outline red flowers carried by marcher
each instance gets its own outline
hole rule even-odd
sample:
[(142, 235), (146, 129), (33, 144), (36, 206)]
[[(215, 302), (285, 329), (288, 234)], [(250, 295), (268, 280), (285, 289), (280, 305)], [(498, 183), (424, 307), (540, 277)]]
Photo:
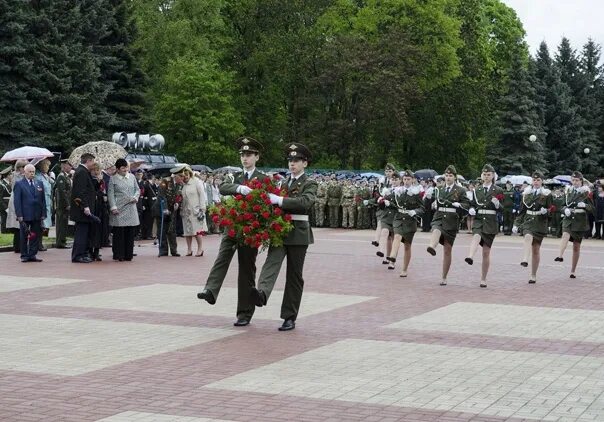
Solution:
[(500, 193), (501, 194), (497, 194), (496, 197), (496, 199), (501, 202), (502, 201), (504, 200), (504, 195)]
[(238, 195), (225, 199), (222, 203), (210, 208), (210, 214), (213, 222), (225, 228), (227, 237), (236, 240), (239, 245), (264, 249), (270, 245), (275, 246), (282, 246), (284, 238), (293, 228), (290, 215), (284, 213), (281, 208), (273, 207), (269, 197), (269, 193), (285, 196), (285, 191), (276, 186), (271, 178), (267, 177), (261, 180), (254, 179), (245, 184), (254, 190), (246, 195)]

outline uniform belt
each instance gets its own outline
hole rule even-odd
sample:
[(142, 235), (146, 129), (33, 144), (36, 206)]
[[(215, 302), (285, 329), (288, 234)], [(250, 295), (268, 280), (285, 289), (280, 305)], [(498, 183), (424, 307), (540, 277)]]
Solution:
[(438, 209), (436, 210), (443, 212), (456, 212), (458, 211), (454, 208), (438, 207)]
[(572, 212), (577, 213), (585, 213), (585, 210), (583, 209), (574, 209), (574, 211)]
[(309, 221), (309, 217), (308, 215), (292, 214), (291, 215), (291, 219), (295, 221)]
[(10, 199), (10, 195), (9, 197), (3, 197), (3, 199)]
[(491, 210), (481, 209), (476, 212), (479, 214), (485, 214), (492, 215), (496, 215), (496, 211), (495, 210)]
[(527, 210), (527, 214), (530, 215), (542, 215), (541, 212), (542, 211), (535, 211)]

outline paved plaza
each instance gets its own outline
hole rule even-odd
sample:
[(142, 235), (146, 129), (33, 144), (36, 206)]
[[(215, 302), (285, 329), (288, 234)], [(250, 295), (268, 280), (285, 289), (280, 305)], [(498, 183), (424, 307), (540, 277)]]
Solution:
[[(279, 332), (279, 313), (285, 278), (282, 273), (267, 307), (258, 309), (249, 327), (234, 327), (236, 296), (236, 258), (215, 307), (195, 298), (215, 259), (220, 237), (205, 237), (204, 257), (159, 257), (151, 242), (141, 242), (133, 263), (107, 261), (84, 265), (70, 263), (70, 251), (52, 249), (39, 255), (45, 262), (22, 264), (14, 253), (0, 253), (0, 421), (207, 422), (240, 421), (508, 421), (531, 420), (562, 421), (604, 421), (604, 241), (584, 241), (577, 279), (570, 279), (570, 248), (563, 263), (556, 263), (557, 239), (545, 239), (542, 249), (542, 264), (536, 285), (528, 285), (529, 271), (519, 265), (522, 252), (521, 238), (500, 236), (495, 240), (488, 289), (479, 289), (480, 252), (472, 267), (463, 262), (471, 236), (461, 233), (454, 247), (454, 260), (447, 287), (439, 286), (442, 248), (434, 258), (426, 253), (427, 233), (416, 234), (409, 277), (399, 278), (401, 256), (392, 272), (375, 255), (371, 231), (317, 229), (306, 259), (304, 298), (295, 331)], [(185, 247), (183, 238), (178, 240), (181, 254)], [(258, 272), (267, 254), (260, 254)]]

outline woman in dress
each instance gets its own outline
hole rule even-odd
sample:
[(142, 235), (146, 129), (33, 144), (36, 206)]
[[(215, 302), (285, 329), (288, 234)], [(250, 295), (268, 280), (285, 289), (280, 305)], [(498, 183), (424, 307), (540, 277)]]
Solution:
[(137, 208), (137, 203), (140, 196), (140, 189), (135, 176), (130, 173), (128, 164), (125, 159), (118, 159), (115, 164), (116, 168), (116, 173), (111, 178), (109, 183), (107, 195), (111, 214), (110, 217), (110, 225), (112, 226), (113, 240), (112, 244), (113, 254), (113, 259), (120, 261), (131, 261), (133, 257), (134, 239), (136, 228), (140, 223)]
[[(49, 174), (50, 164), (50, 160), (45, 159), (36, 164), (36, 171), (35, 180), (39, 181), (43, 185), (46, 203), (46, 217), (42, 223), (42, 230), (43, 236), (48, 236), (49, 230), (52, 225), (52, 214), (51, 210), (52, 200), (51, 198), (52, 194), (52, 187), (54, 183)], [(39, 251), (46, 251), (47, 249), (40, 240)]]
[(191, 168), (185, 167), (178, 175), (182, 180), (182, 198), (181, 215), (183, 226), (183, 232), (187, 245), (187, 252), (186, 256), (192, 256), (192, 241), (195, 237), (197, 244), (197, 250), (195, 256), (200, 257), (204, 254), (202, 242), (202, 234), (208, 231), (205, 219), (206, 205), (207, 203), (205, 191), (203, 184), (198, 178), (194, 177)]

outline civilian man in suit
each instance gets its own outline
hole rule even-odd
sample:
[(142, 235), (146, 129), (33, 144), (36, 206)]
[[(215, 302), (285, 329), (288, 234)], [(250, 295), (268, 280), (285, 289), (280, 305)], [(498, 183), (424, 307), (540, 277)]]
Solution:
[(310, 161), (311, 155), (307, 147), (298, 143), (291, 143), (286, 148), (286, 155), (289, 163), (290, 177), (283, 185), (287, 189), (288, 197), (282, 197), (274, 194), (270, 194), (271, 203), (280, 207), (286, 212), (291, 214), (294, 227), (284, 240), (283, 246), (275, 247), (270, 247), (259, 278), (258, 289), (252, 288), (252, 296), (256, 306), (264, 306), (269, 298), (281, 268), (283, 261), (287, 256), (286, 283), (281, 309), (281, 318), (285, 320), (278, 331), (288, 331), (294, 329), (301, 302), (304, 284), (303, 275), (303, 268), (308, 245), (314, 242), (313, 234), (308, 220), (308, 216), (315, 202), (318, 186), (317, 182), (307, 177), (304, 171)]
[(88, 253), (90, 224), (92, 224), (91, 215), (95, 213), (95, 208), (96, 192), (90, 172), (94, 165), (96, 156), (86, 153), (81, 155), (80, 165), (76, 168), (73, 179), (70, 203), (70, 219), (75, 222), (75, 230), (74, 241), (72, 251), (72, 262), (77, 263), (89, 263), (93, 261)]
[[(255, 285), (256, 266), (255, 265), (258, 249), (244, 245), (238, 245), (236, 241), (223, 234), (218, 255), (210, 272), (204, 289), (197, 294), (197, 298), (205, 300), (211, 305), (215, 304), (217, 298), (235, 251), (238, 253), (238, 289), (237, 320), (233, 326), (245, 326), (249, 324), (255, 310), (254, 304), (251, 300), (251, 292)], [(244, 171), (237, 173), (233, 176), (225, 178), (219, 189), (221, 195), (246, 195), (253, 190), (244, 183), (251, 180), (265, 176), (255, 168), (262, 148), (261, 143), (250, 137), (241, 137), (236, 142)]]
[(41, 223), (47, 217), (44, 187), (40, 181), (34, 180), (36, 168), (31, 164), (27, 164), (24, 169), (24, 178), (15, 184), (14, 189), (14, 198), (15, 212), (20, 225), (20, 240), (21, 262), (41, 262), (42, 260), (37, 258), (37, 254), (42, 233)]

